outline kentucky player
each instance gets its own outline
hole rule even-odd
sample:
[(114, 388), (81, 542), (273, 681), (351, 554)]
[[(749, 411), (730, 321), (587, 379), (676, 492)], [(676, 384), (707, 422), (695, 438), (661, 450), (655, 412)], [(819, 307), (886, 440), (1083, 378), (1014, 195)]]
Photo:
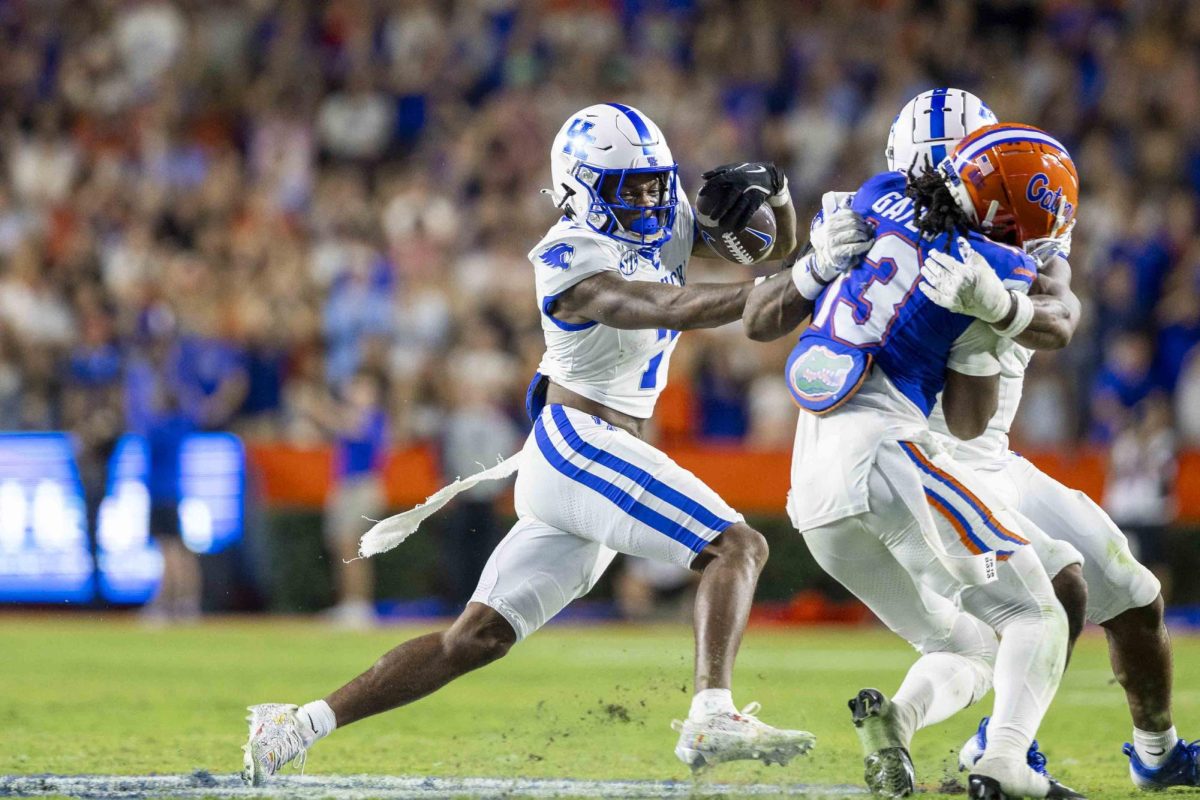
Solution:
[[(984, 695), (993, 682), (996, 694), (988, 750), (969, 776), (972, 798), (1079, 796), (1026, 765), (1026, 752), (1061, 678), (1067, 651), (1067, 620), (1044, 569), (1027, 541), (1032, 532), (933, 440), (926, 420), (940, 392), (948, 407), (947, 421), (958, 431), (970, 424), (957, 407), (979, 396), (979, 377), (999, 371), (991, 354), (959, 355), (957, 342), (974, 320), (938, 306), (918, 290), (922, 261), (937, 251), (980, 260), (1003, 288), (1007, 305), (997, 323), (1005, 333), (1025, 327), (1032, 312), (1025, 292), (1036, 275), (1036, 263), (1021, 250), (989, 240), (941, 181), (911, 182), (895, 170), (870, 178), (856, 194), (851, 207), (876, 226), (877, 238), (861, 264), (826, 287), (802, 269), (791, 284), (771, 278), (751, 294), (744, 318), (751, 336), (772, 339), (800, 322), (817, 300), (812, 321), (787, 361), (787, 384), (803, 410), (798, 423), (788, 510), (818, 562), (923, 653), (892, 700), (866, 689), (850, 702), (856, 723), (877, 739), (866, 763), (871, 789), (894, 797), (912, 792), (914, 780), (907, 747), (914, 730), (944, 719)], [(951, 179), (1002, 156), (994, 147), (960, 164)], [(1045, 148), (1050, 137), (1031, 131), (1021, 134), (1028, 147)], [(988, 210), (992, 216), (1010, 211), (1004, 205)]]
[[(676, 756), (694, 768), (739, 758), (783, 763), (813, 746), (811, 733), (771, 728), (754, 717), (755, 703), (738, 713), (731, 696), (732, 668), (767, 549), (766, 540), (706, 485), (641, 438), (664, 384), (679, 330), (718, 326), (739, 319), (754, 282), (686, 285), (688, 258), (714, 255), (695, 235), (696, 223), (678, 178), (678, 168), (659, 128), (637, 109), (612, 103), (586, 107), (565, 122), (551, 148), (552, 197), (563, 216), (530, 253), (547, 350), (527, 396), (533, 431), (520, 454), (509, 461), (518, 468), (514, 502), (520, 519), (490, 557), (470, 603), (449, 629), (405, 642), (382, 657), (373, 667), (327, 697), (302, 706), (271, 704), (252, 707), (243, 776), (258, 784), (335, 728), (409, 703), (502, 656), (595, 584), (618, 551), (692, 568), (700, 573), (695, 610), (695, 694), (688, 719), (680, 724)], [(758, 162), (714, 170), (701, 193), (713, 195), (715, 216), (751, 214), (765, 201), (773, 207), (778, 232), (772, 255), (778, 259), (795, 249), (795, 215), (783, 175), (772, 165)], [(867, 247), (871, 234), (851, 213), (832, 217), (818, 238), (824, 274), (831, 276), (835, 257), (843, 268)], [(366, 545), (378, 532), (370, 531), (359, 552), (378, 552)]]
[[(1132, 743), (1125, 746), (1134, 785), (1147, 789), (1200, 784), (1200, 744), (1180, 740), (1173, 726), (1171, 709), (1172, 663), (1170, 642), (1163, 620), (1163, 603), (1157, 578), (1133, 557), (1124, 536), (1104, 511), (1087, 496), (1052, 479), (1009, 448), (1008, 435), (1020, 401), (1025, 370), (1035, 350), (1051, 350), (1067, 346), (1079, 322), (1080, 304), (1070, 288), (1071, 270), (1068, 261), (1073, 220), (1049, 237), (1023, 237), (1021, 219), (993, 220), (992, 237), (1024, 238), (1024, 248), (1038, 260), (1038, 275), (1029, 292), (1034, 312), (1027, 327), (1013, 336), (999, 336), (988, 320), (1003, 310), (1003, 290), (977, 260), (967, 264), (942, 257), (929, 264), (922, 288), (935, 303), (982, 319), (959, 346), (962, 353), (975, 349), (993, 352), (999, 363), (998, 402), (992, 415), (982, 414), (984, 431), (979, 437), (963, 442), (952, 435), (940, 402), (929, 419), (935, 438), (1010, 508), (1032, 521), (1046, 536), (1069, 543), (1083, 556), (1083, 575), (1087, 583), (1086, 619), (1105, 628), (1116, 677), (1125, 690), (1134, 726)], [(888, 137), (889, 168), (924, 173), (926, 164), (936, 164), (968, 134), (983, 126), (990, 113), (979, 99), (958, 89), (940, 89), (917, 96), (901, 111)], [(1036, 167), (1020, 190), (1032, 215), (1063, 211), (1063, 197)], [(1052, 579), (1072, 565), (1063, 562), (1069, 551), (1047, 548), (1048, 540), (1035, 536), (1033, 544)], [(962, 750), (961, 761), (966, 768), (982, 755), (987, 739), (987, 719)], [(1072, 621), (1072, 639), (1079, 634), (1083, 619)]]

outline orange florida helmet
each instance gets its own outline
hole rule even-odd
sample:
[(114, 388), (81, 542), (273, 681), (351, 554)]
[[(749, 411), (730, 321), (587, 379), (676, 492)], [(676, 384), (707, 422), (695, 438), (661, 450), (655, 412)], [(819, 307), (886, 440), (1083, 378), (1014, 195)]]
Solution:
[(1064, 146), (1044, 131), (1032, 126), (1009, 123), (985, 126), (963, 139), (938, 167), (957, 202), (990, 239), (1030, 249), (1047, 240), (1066, 241), (1074, 225), (1079, 193), (1079, 178), (1072, 159)]

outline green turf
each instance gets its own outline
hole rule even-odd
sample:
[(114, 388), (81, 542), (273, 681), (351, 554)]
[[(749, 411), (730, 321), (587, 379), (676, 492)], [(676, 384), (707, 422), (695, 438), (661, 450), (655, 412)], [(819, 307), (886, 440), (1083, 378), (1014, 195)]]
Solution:
[[(245, 705), (265, 701), (303, 702), (323, 695), (372, 662), (385, 649), (422, 629), (389, 627), (369, 634), (332, 632), (316, 622), (272, 619), (210, 622), (197, 627), (158, 631), (142, 629), (125, 618), (14, 616), (0, 618), (0, 773), (179, 773), (199, 768), (226, 773), (239, 769)], [(514, 650), (508, 658), (416, 704), (340, 731), (311, 752), (307, 774), (358, 773), (641, 779), (686, 778), (688, 772), (673, 758), (670, 720), (686, 714), (690, 692), (691, 635), (684, 626), (615, 627), (550, 627)], [(861, 759), (845, 706), (848, 698), (863, 685), (893, 691), (915, 654), (882, 629), (824, 630), (759, 627), (749, 631), (738, 664), (735, 701), (761, 701), (766, 722), (809, 729), (818, 736), (817, 751), (785, 768), (735, 764), (715, 768), (712, 779), (734, 782), (859, 783)], [(1058, 777), (1097, 798), (1133, 797), (1120, 748), (1130, 729), (1121, 691), (1112, 681), (1102, 637), (1087, 634), (1039, 736)], [(952, 772), (953, 754), (991, 703), (988, 699), (977, 708), (918, 735), (913, 752), (921, 782), (933, 788)], [(1200, 640), (1177, 636), (1176, 715), (1185, 736), (1200, 728)]]

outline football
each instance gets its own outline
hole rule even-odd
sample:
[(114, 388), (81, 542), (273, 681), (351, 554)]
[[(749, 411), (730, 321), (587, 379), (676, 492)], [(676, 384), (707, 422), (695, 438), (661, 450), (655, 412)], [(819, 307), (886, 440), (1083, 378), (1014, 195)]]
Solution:
[(755, 263), (763, 259), (770, 253), (776, 239), (776, 228), (774, 215), (770, 206), (765, 203), (753, 214), (745, 227), (738, 231), (729, 230), (717, 225), (707, 226), (701, 220), (705, 219), (704, 199), (700, 198), (697, 204), (698, 220), (701, 236), (713, 250), (723, 258), (732, 262), (746, 265)]

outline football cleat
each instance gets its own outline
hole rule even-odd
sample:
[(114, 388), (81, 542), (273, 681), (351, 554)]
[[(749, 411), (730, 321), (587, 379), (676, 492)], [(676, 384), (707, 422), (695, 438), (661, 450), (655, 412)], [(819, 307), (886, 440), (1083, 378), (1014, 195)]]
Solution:
[(1180, 738), (1162, 763), (1156, 767), (1146, 766), (1139, 757), (1133, 745), (1126, 743), (1122, 750), (1130, 759), (1130, 777), (1136, 787), (1147, 790), (1165, 789), (1172, 786), (1200, 786), (1200, 740), (1189, 743)]
[[(975, 765), (984, 754), (987, 743), (987, 728), (990, 718), (983, 717), (976, 732), (962, 747), (959, 754), (959, 771), (968, 771)], [(1047, 758), (1039, 749), (1039, 744), (1035, 738), (1028, 751), (1027, 758), (1027, 765), (1038, 773), (1050, 777), (1047, 768)]]
[(1015, 800), (1019, 798), (1049, 798), (1053, 800), (1086, 800), (1085, 796), (1042, 774), (1036, 772), (1026, 764), (991, 758), (982, 758), (968, 777), (968, 797), (972, 800)]
[(672, 721), (672, 728), (681, 734), (675, 749), (676, 756), (696, 773), (717, 763), (739, 760), (758, 760), (768, 765), (774, 763), (785, 765), (794, 757), (807, 753), (816, 744), (813, 734), (803, 731), (778, 729), (764, 723), (754, 716), (760, 708), (759, 703), (751, 703), (739, 713), (722, 713), (710, 715), (698, 721), (690, 719)]
[(306, 746), (302, 733), (301, 725), (296, 715), (299, 706), (284, 704), (262, 704), (248, 707), (249, 738), (243, 749), (244, 754), (242, 779), (247, 785), (261, 786), (269, 776), (276, 774), (285, 764), (294, 761), (302, 774), (306, 756)]
[(877, 689), (864, 689), (848, 702), (854, 726), (864, 752), (864, 780), (872, 793), (880, 796), (896, 798), (909, 796), (915, 792), (915, 770), (905, 742), (898, 730), (891, 702)]

